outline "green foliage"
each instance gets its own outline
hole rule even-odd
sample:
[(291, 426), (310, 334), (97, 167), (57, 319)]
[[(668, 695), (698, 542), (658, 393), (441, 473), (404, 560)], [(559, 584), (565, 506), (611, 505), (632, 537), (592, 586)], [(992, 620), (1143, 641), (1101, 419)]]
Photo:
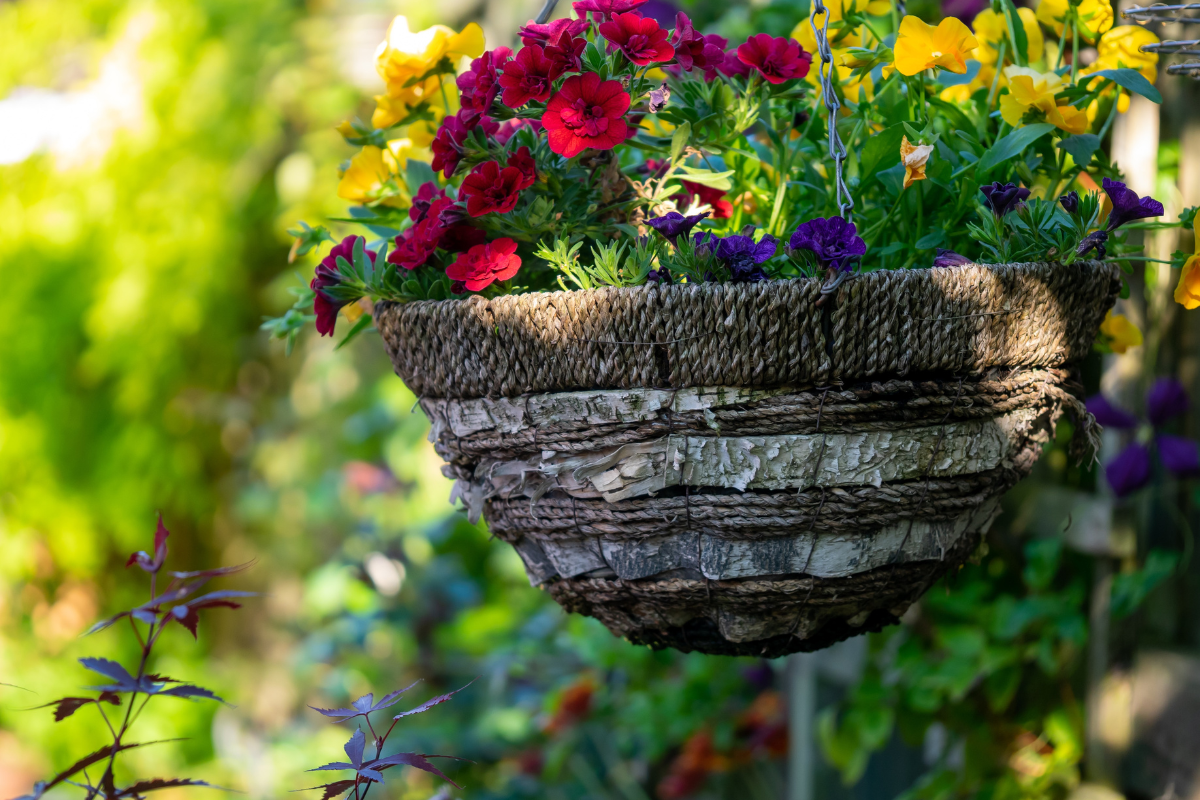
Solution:
[(1174, 573), (1180, 561), (1180, 556), (1178, 552), (1154, 549), (1147, 554), (1144, 564), (1138, 569), (1120, 574), (1114, 577), (1111, 592), (1111, 613), (1114, 618), (1119, 619), (1129, 616), (1140, 606), (1150, 592)]

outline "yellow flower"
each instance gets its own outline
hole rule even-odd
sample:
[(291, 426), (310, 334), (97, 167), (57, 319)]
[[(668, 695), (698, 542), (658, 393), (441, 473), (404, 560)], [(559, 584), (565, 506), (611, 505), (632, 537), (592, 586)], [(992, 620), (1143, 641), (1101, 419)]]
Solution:
[[(1094, 43), (1097, 37), (1112, 27), (1114, 19), (1113, 10), (1108, 0), (1083, 0), (1075, 7), (1079, 20), (1079, 31), (1081, 38), (1090, 43)], [(1041, 0), (1036, 11), (1036, 17), (1041, 23), (1054, 30), (1056, 36), (1061, 36), (1065, 26), (1065, 21), (1070, 5), (1070, 0)]]
[(1000, 96), (1001, 117), (1014, 128), (1023, 125), (1028, 112), (1040, 112), (1046, 121), (1065, 131), (1075, 134), (1081, 134), (1086, 130), (1088, 121), (1085, 111), (1069, 105), (1057, 106), (1055, 96), (1064, 89), (1063, 79), (1054, 72), (1042, 73), (1030, 68), (1011, 66), (1005, 68), (1004, 73), (1009, 82), (1007, 94)]
[[(949, 102), (968, 103), (973, 95), (980, 90), (989, 91), (995, 78), (996, 71), (993, 65), (981, 64), (980, 70), (972, 80), (968, 83), (949, 86), (942, 90), (939, 96), (942, 100)], [(1006, 85), (1002, 75), (1000, 86)]]
[[(890, 0), (831, 0), (825, 4), (830, 14), (828, 32), (831, 46), (839, 48), (846, 47), (858, 47), (862, 45), (862, 38), (860, 29), (840, 25), (846, 14), (855, 13), (877, 16), (889, 13), (891, 6)], [(807, 52), (815, 54), (818, 49), (809, 17), (806, 17), (799, 21), (792, 31), (789, 37), (800, 43)], [(814, 21), (819, 29), (824, 25), (825, 14), (818, 14)]]
[(925, 23), (917, 17), (909, 15), (902, 20), (894, 49), (896, 69), (903, 75), (912, 76), (934, 67), (941, 67), (957, 74), (966, 73), (966, 56), (978, 46), (978, 41), (967, 26), (955, 17), (944, 18), (936, 28)]
[(1141, 332), (1125, 315), (1115, 314), (1110, 309), (1099, 330), (1106, 339), (1107, 344), (1112, 351), (1119, 354), (1124, 354), (1129, 348), (1142, 345), (1144, 339)]
[[(982, 64), (995, 64), (999, 56), (998, 46), (1008, 33), (1007, 20), (1003, 14), (999, 14), (989, 8), (979, 13), (975, 18), (973, 23), (975, 34), (980, 43), (974, 55)], [(1041, 30), (1034, 12), (1030, 9), (1021, 7), (1017, 11), (1026, 35), (1027, 43), (1025, 57), (1028, 62), (1038, 61), (1043, 56), (1044, 42)], [(1011, 50), (1006, 57), (1008, 61), (1015, 61)]]
[(388, 142), (388, 150), (368, 145), (352, 158), (339, 183), (337, 193), (339, 197), (360, 204), (379, 202), (385, 205), (403, 208), (411, 205), (411, 198), (403, 181), (395, 178), (404, 169), (409, 155), (413, 149), (411, 139), (396, 139)]
[(1195, 243), (1196, 251), (1184, 264), (1174, 295), (1175, 300), (1189, 310), (1200, 307), (1200, 213), (1194, 220)]
[[(1138, 49), (1144, 45), (1158, 43), (1159, 39), (1153, 32), (1136, 25), (1126, 25), (1110, 29), (1099, 39), (1097, 58), (1092, 64), (1080, 71), (1080, 84), (1084, 83), (1083, 77), (1104, 70), (1126, 68), (1137, 69), (1152, 85), (1157, 77), (1158, 54), (1153, 52), (1143, 53)], [(1129, 109), (1130, 99), (1128, 92), (1121, 89), (1116, 101), (1119, 113), (1124, 113)], [(1093, 100), (1086, 111), (1090, 120), (1094, 120), (1099, 110), (1099, 100)], [(1110, 83), (1102, 94), (1109, 97), (1116, 88)], [(1099, 79), (1089, 82), (1094, 85)]]
[(465, 56), (475, 58), (481, 55), (485, 46), (482, 29), (475, 23), (469, 23), (460, 34), (443, 25), (436, 25), (416, 33), (410, 31), (407, 19), (402, 15), (394, 18), (387, 32), (387, 39), (379, 45), (375, 54), (377, 71), (386, 83), (388, 95), (395, 97), (408, 87), (409, 82), (433, 70), (444, 58), (454, 62)]
[(925, 167), (934, 149), (934, 145), (916, 145), (910, 144), (906, 136), (903, 136), (900, 150), (901, 160), (905, 167), (905, 177), (903, 187), (906, 189), (916, 181), (926, 179)]
[(448, 76), (435, 75), (418, 84), (413, 85), (396, 96), (376, 95), (376, 109), (372, 116), (372, 125), (376, 128), (388, 128), (406, 118), (419, 103), (426, 102), (433, 116), (432, 120), (414, 123), (410, 126), (408, 134), (418, 146), (428, 146), (442, 118), (448, 113), (455, 113), (458, 109), (458, 91), (455, 82)]

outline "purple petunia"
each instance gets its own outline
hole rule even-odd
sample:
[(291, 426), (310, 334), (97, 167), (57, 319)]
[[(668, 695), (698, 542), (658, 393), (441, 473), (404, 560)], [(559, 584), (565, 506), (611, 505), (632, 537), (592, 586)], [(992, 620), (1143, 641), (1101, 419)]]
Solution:
[(1077, 214), (1080, 197), (1076, 191), (1072, 191), (1059, 197), (1059, 202), (1065, 211), (1073, 215)]
[[(1157, 429), (1188, 409), (1189, 401), (1186, 391), (1180, 382), (1172, 378), (1162, 378), (1155, 382), (1147, 394), (1146, 400), (1147, 418), (1153, 431), (1152, 444), (1162, 464), (1171, 472), (1179, 476), (1200, 473), (1200, 445), (1192, 440), (1163, 433)], [(1105, 466), (1105, 475), (1110, 486), (1117, 497), (1123, 497), (1145, 486), (1150, 480), (1152, 468), (1152, 449), (1146, 443), (1134, 441)], [(1087, 400), (1087, 408), (1102, 426), (1124, 430), (1132, 430), (1138, 427), (1139, 420), (1132, 414), (1114, 405), (1102, 396), (1098, 395)]]
[(969, 259), (951, 250), (943, 248), (937, 248), (933, 266), (938, 267), (948, 267), (959, 266), (972, 263)]
[(721, 239), (717, 246), (716, 255), (730, 269), (732, 282), (754, 282), (769, 280), (761, 265), (777, 253), (777, 243), (773, 236), (767, 235), (756, 243), (750, 236), (732, 235)]
[(806, 250), (812, 252), (823, 268), (849, 272), (853, 266), (866, 252), (866, 245), (863, 239), (857, 235), (856, 226), (838, 215), (827, 218), (817, 218), (801, 224), (790, 238), (789, 245), (794, 250)]
[(689, 216), (684, 216), (678, 212), (672, 211), (662, 216), (646, 220), (646, 224), (653, 228), (672, 244), (676, 245), (679, 236), (687, 236), (693, 228), (708, 216), (708, 212)]
[(997, 181), (990, 185), (981, 187), (981, 191), (985, 196), (987, 207), (998, 217), (1002, 217), (1019, 207), (1031, 195), (1028, 188), (1020, 187), (1015, 184), (1002, 184)]
[(1127, 222), (1164, 215), (1163, 204), (1150, 197), (1140, 197), (1123, 183), (1103, 178), (1103, 190), (1113, 205), (1105, 229), (1110, 232)]

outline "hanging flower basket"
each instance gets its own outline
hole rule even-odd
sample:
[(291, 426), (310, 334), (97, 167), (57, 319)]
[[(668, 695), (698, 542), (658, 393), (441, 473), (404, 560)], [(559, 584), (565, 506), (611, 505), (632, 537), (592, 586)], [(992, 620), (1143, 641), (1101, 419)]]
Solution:
[(822, 285), (813, 279), (732, 285), (654, 286), (379, 305), (375, 318), (398, 375), (417, 393), (433, 425), (431, 437), (457, 483), (454, 494), (522, 555), (531, 582), (549, 591), (566, 609), (594, 616), (631, 642), (713, 653), (773, 656), (813, 649), (892, 623), (939, 577), (965, 561), (997, 513), (999, 497), (1030, 470), (1064, 410), (1088, 433), (1091, 419), (1073, 393), (1073, 368), (1088, 351), (1121, 286), (1116, 267), (1101, 263), (978, 265), (866, 274), (841, 286), (833, 303), (815, 307)]

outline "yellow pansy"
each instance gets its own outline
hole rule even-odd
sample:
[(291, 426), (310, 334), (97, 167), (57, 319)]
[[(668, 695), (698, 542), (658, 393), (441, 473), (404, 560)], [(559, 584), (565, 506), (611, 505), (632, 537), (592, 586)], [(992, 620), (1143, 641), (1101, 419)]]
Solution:
[[(1142, 53), (1139, 48), (1144, 45), (1158, 43), (1160, 39), (1153, 32), (1136, 25), (1114, 27), (1101, 36), (1097, 48), (1098, 54), (1096, 60), (1080, 72), (1080, 83), (1084, 82), (1082, 77), (1104, 70), (1124, 68), (1137, 69), (1152, 85), (1157, 77), (1158, 53)], [(1128, 91), (1120, 90), (1116, 100), (1118, 113), (1124, 113), (1129, 109), (1130, 97)], [(1099, 112), (1099, 101), (1094, 99), (1087, 109), (1089, 120), (1094, 120)], [(1104, 94), (1109, 96), (1117, 88), (1110, 84), (1104, 89)]]
[[(997, 13), (989, 8), (979, 13), (972, 22), (979, 45), (974, 54), (974, 58), (984, 64), (995, 64), (999, 56), (998, 46), (1008, 33), (1007, 21), (1004, 15)], [(1033, 62), (1041, 59), (1044, 49), (1044, 42), (1040, 26), (1034, 12), (1030, 9), (1023, 7), (1016, 9), (1026, 35), (1027, 45), (1025, 55), (1026, 61)], [(1010, 51), (1007, 56), (1007, 61), (1015, 61)]]
[[(861, 31), (856, 28), (843, 27), (834, 23), (840, 23), (847, 14), (855, 13), (878, 16), (888, 13), (891, 8), (891, 0), (831, 0), (825, 4), (830, 15), (828, 31), (831, 47), (858, 47), (862, 45)], [(817, 46), (810, 18), (804, 17), (792, 30), (790, 37), (800, 43), (807, 52), (816, 54)], [(825, 14), (818, 14), (814, 21), (818, 28), (824, 26)]]
[(1123, 354), (1131, 347), (1143, 345), (1143, 336), (1140, 330), (1124, 315), (1116, 314), (1109, 310), (1099, 329), (1100, 333), (1104, 336), (1109, 347), (1114, 353)]
[(904, 189), (908, 188), (916, 181), (926, 179), (926, 164), (934, 149), (934, 145), (914, 145), (908, 142), (907, 136), (903, 136), (900, 150), (901, 160), (905, 168)]
[(1200, 214), (1196, 215), (1193, 227), (1195, 238), (1195, 253), (1184, 264), (1174, 295), (1175, 300), (1189, 310), (1200, 307)]
[(337, 193), (340, 198), (361, 204), (380, 202), (385, 205), (404, 208), (411, 204), (411, 198), (403, 181), (396, 178), (399, 172), (404, 169), (409, 155), (413, 149), (413, 142), (407, 138), (389, 141), (387, 150), (372, 146), (364, 146), (360, 152), (352, 158), (349, 165), (342, 174)]
[(1054, 72), (1041, 73), (1034, 69), (1015, 66), (1005, 67), (1004, 74), (1008, 79), (1008, 93), (1000, 97), (1000, 113), (1005, 122), (1015, 127), (1022, 125), (1027, 114), (1032, 111), (1041, 113), (1046, 121), (1065, 131), (1075, 134), (1081, 134), (1086, 130), (1088, 121), (1084, 111), (1069, 105), (1058, 106), (1054, 97), (1064, 89), (1063, 79)]
[[(1079, 21), (1079, 33), (1081, 38), (1090, 43), (1094, 43), (1097, 37), (1110, 29), (1114, 21), (1113, 9), (1108, 0), (1081, 0), (1075, 8)], [(1053, 30), (1057, 36), (1061, 36), (1065, 26), (1065, 19), (1071, 6), (1070, 0), (1041, 0), (1036, 11), (1036, 17), (1040, 22)]]
[(453, 62), (465, 56), (475, 58), (481, 55), (485, 47), (484, 34), (477, 23), (469, 23), (460, 34), (443, 25), (436, 25), (419, 32), (410, 32), (407, 18), (401, 15), (394, 18), (388, 30), (386, 40), (380, 44), (375, 54), (377, 71), (386, 83), (388, 95), (394, 97), (405, 90), (409, 81), (433, 70), (444, 57)]
[(946, 17), (935, 27), (927, 24), (915, 16), (908, 15), (902, 20), (894, 49), (896, 69), (903, 75), (912, 76), (934, 67), (941, 67), (957, 74), (964, 74), (966, 70), (966, 58), (978, 45), (978, 41), (967, 26), (956, 18)]

